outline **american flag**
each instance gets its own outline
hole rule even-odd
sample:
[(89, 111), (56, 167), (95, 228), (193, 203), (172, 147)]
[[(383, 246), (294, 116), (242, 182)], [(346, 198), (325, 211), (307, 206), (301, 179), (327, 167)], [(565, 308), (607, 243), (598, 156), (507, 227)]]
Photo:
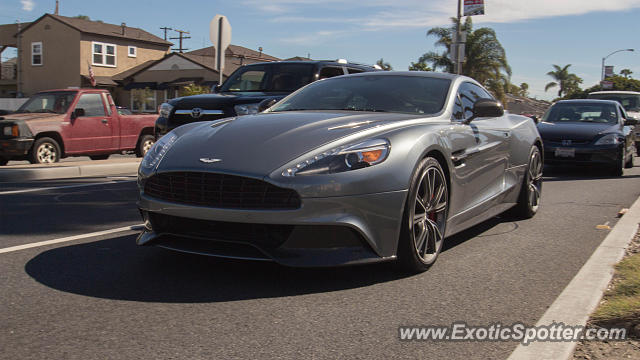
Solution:
[(96, 86), (96, 82), (94, 73), (92, 69), (92, 67), (90, 63), (88, 63), (88, 69), (89, 79), (92, 87), (94, 87)]

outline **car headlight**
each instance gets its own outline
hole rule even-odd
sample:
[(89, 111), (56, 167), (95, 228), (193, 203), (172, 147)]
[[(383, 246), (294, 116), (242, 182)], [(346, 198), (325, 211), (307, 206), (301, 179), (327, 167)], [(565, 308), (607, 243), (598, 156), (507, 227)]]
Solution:
[(3, 130), (3, 135), (9, 137), (18, 137), (19, 135), (19, 126), (16, 124), (12, 124), (14, 125), (4, 127)]
[(148, 150), (143, 159), (140, 165), (140, 169), (147, 171), (155, 169), (155, 168), (169, 150), (174, 144), (177, 139), (177, 135), (176, 135), (171, 132), (166, 135), (162, 137)]
[(257, 114), (258, 112), (259, 103), (254, 103), (250, 104), (245, 104), (235, 105), (234, 108), (236, 114), (240, 116), (243, 115)]
[(170, 114), (174, 107), (174, 106), (168, 103), (162, 103), (160, 106), (159, 113), (161, 117), (163, 117), (168, 118)]
[(354, 145), (338, 147), (314, 156), (296, 165), (283, 171), (282, 175), (286, 177), (320, 174), (329, 174), (359, 169), (375, 165), (384, 161), (388, 156), (391, 147), (389, 141), (385, 139), (377, 139), (373, 140), (368, 140)]
[(594, 145), (613, 145), (621, 143), (617, 134), (608, 134), (598, 139)]

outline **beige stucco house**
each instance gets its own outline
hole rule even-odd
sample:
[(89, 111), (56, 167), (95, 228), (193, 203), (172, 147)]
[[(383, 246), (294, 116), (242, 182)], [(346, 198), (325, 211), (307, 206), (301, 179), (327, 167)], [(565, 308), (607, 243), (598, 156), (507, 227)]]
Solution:
[(150, 61), (163, 58), (170, 50), (172, 44), (141, 29), (120, 25), (107, 24), (100, 22), (49, 14), (46, 14), (24, 27), (16, 36), (19, 50), (19, 61), (18, 86), (25, 96), (47, 89), (90, 86), (89, 75), (89, 67), (93, 71), (98, 86), (116, 88), (117, 84), (111, 78), (115, 75)]

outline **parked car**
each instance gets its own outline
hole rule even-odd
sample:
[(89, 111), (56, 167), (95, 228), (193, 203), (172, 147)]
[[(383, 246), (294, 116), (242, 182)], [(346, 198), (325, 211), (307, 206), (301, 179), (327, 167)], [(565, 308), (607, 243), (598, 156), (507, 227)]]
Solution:
[(265, 101), (266, 106), (271, 105), (301, 87), (314, 81), (335, 76), (379, 70), (379, 67), (350, 63), (345, 60), (333, 61), (286, 61), (250, 64), (239, 68), (220, 86), (216, 86), (213, 90), (216, 94), (197, 95), (173, 99), (161, 105), (155, 128), (156, 137), (160, 137), (176, 127), (188, 123), (257, 113), (260, 103)]
[(111, 153), (134, 152), (141, 158), (154, 143), (153, 128), (157, 115), (120, 115), (108, 91), (96, 89), (60, 89), (40, 92), (34, 95), (14, 113), (0, 117), (0, 165), (6, 165), (9, 160), (19, 160), (26, 159), (33, 163), (49, 163), (58, 162), (61, 158), (69, 156), (88, 156), (93, 160), (107, 159)]
[(146, 226), (136, 242), (140, 245), (155, 245), (180, 251), (241, 259), (272, 260), (289, 266), (327, 266), (397, 260), (410, 271), (424, 271), (435, 261), (442, 248), (444, 238), (510, 209), (523, 218), (533, 217), (539, 207), (542, 171), (542, 143), (534, 122), (523, 116), (505, 113), (501, 104), (474, 80), (463, 76), (424, 72), (373, 72), (337, 77), (311, 83), (260, 114), (183, 125), (162, 137), (143, 159), (139, 171), (139, 204)]
[(599, 165), (608, 166), (615, 176), (622, 176), (624, 168), (633, 167), (633, 155), (635, 151), (635, 147), (631, 125), (637, 124), (636, 120), (628, 117), (623, 107), (617, 101), (605, 100), (581, 99), (577, 100), (563, 100), (552, 105), (542, 118), (542, 122), (537, 126), (544, 143), (544, 158), (546, 164), (557, 165)]
[[(626, 91), (600, 91), (590, 93), (586, 98), (593, 99), (612, 100), (617, 101), (621, 104), (625, 110), (628, 117), (632, 117), (640, 121), (640, 92)], [(634, 130), (635, 136), (635, 142), (637, 154), (640, 156), (640, 126), (636, 126)]]

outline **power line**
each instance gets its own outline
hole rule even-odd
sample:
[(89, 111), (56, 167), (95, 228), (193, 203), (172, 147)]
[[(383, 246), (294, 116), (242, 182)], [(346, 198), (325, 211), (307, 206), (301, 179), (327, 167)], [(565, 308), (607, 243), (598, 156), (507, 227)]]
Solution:
[(175, 29), (173, 30), (179, 33), (179, 37), (168, 38), (173, 40), (178, 39), (179, 39), (179, 49), (177, 49), (178, 52), (183, 53), (184, 50), (190, 50), (187, 48), (183, 48), (183, 39), (189, 39), (192, 37), (184, 36), (186, 34), (190, 34), (190, 32)]

